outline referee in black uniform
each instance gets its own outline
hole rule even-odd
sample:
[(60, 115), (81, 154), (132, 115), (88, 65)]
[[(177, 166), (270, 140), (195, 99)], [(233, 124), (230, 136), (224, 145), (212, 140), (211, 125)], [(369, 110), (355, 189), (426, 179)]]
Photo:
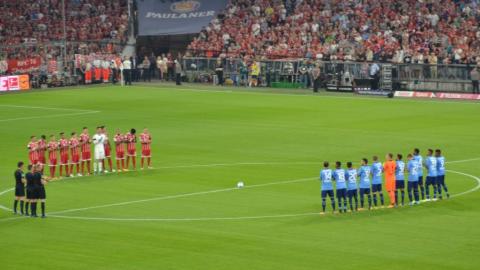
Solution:
[(25, 176), (26, 182), (26, 198), (25, 211), (25, 215), (29, 216), (29, 203), (31, 207), (31, 213), (32, 217), (34, 215), (33, 204), (35, 200), (35, 183), (33, 171), (33, 167), (32, 165), (28, 165), (28, 171)]
[(42, 218), (46, 218), (45, 211), (46, 193), (45, 186), (44, 186), (46, 183), (41, 172), (43, 171), (42, 165), (38, 163), (36, 170), (34, 174), (34, 177), (37, 188), (37, 200), (40, 201), (41, 205)]
[(25, 188), (24, 184), (23, 174), (23, 168), (24, 164), (21, 160), (20, 162), (18, 162), (16, 171), (14, 172), (15, 182), (16, 183), (15, 188), (15, 197), (13, 210), (14, 214), (18, 214), (17, 213), (18, 202), (20, 202), (20, 212), (22, 216), (24, 213)]

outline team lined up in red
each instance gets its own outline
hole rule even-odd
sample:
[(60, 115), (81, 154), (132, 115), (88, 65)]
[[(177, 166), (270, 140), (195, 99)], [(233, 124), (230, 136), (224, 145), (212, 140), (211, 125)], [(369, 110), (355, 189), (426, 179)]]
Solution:
[[(79, 136), (75, 131), (71, 133), (69, 139), (64, 132), (61, 132), (58, 141), (55, 135), (51, 135), (48, 142), (46, 136), (42, 135), (38, 140), (36, 136), (31, 136), (31, 140), (28, 144), (29, 158), (29, 163), (33, 165), (37, 164), (46, 165), (46, 153), (48, 153), (48, 166), (50, 170), (50, 178), (56, 178), (56, 169), (59, 165), (59, 177), (68, 176), (73, 177), (76, 169), (76, 176), (90, 175), (92, 172), (91, 164), (92, 156), (92, 141), (89, 133), (88, 128), (84, 127), (82, 132)], [(113, 141), (115, 148), (116, 170), (113, 169), (111, 154), (112, 150), (109, 136), (105, 127), (101, 127), (103, 133), (105, 137), (104, 143), (105, 159), (101, 160), (105, 169), (105, 160), (108, 160), (109, 170), (103, 172), (115, 172), (128, 171), (131, 162), (133, 171), (136, 169), (136, 149), (137, 139), (136, 130), (132, 129), (126, 133), (122, 133), (117, 129), (116, 133), (113, 137)], [(145, 165), (151, 169), (151, 144), (152, 138), (146, 127), (139, 136), (141, 147), (141, 169), (145, 169)]]

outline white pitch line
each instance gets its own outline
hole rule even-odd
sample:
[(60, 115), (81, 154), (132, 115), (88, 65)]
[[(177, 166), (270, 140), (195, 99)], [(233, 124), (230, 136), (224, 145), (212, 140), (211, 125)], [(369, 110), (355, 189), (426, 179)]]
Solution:
[(18, 105), (1, 105), (0, 103), (0, 107), (4, 107), (19, 108), (36, 109), (53, 110), (72, 111), (81, 111), (85, 112), (92, 111), (92, 110), (79, 109), (67, 108), (49, 107), (30, 106)]
[(454, 163), (461, 163), (465, 162), (474, 161), (480, 160), (480, 158), (471, 158), (473, 159), (458, 160), (452, 161), (448, 161), (444, 163), (448, 163), (451, 164)]
[(14, 188), (11, 188), (0, 192), (0, 196), (4, 194), (14, 190)]
[[(88, 207), (72, 209), (65, 210), (53, 212), (50, 214), (59, 214), (75, 212), (90, 210), (95, 209), (134, 204), (147, 202), (164, 200), (181, 198), (201, 195), (217, 193), (230, 191), (237, 190), (241, 190), (235, 187), (233, 188), (227, 188), (205, 191), (172, 195), (163, 196), (159, 197), (155, 197), (144, 199), (129, 201), (101, 205)], [(318, 178), (316, 177), (311, 177), (307, 178), (302, 178), (293, 180), (289, 180), (277, 182), (273, 182), (255, 185), (245, 186), (244, 189), (251, 188), (255, 188), (276, 185), (293, 183), (309, 181)]]
[(477, 181), (477, 185), (473, 188), (471, 189), (460, 193), (454, 194), (450, 197), (456, 197), (471, 193), (477, 191), (479, 188), (480, 190), (480, 178), (476, 176), (462, 172), (452, 170), (448, 170), (446, 171), (451, 172), (462, 175), (472, 178)]
[(62, 114), (57, 114), (40, 116), (28, 117), (13, 118), (7, 119), (0, 119), (0, 122), (16, 121), (21, 120), (28, 120), (44, 118), (52, 118), (70, 116), (75, 116), (89, 114), (99, 113), (101, 111), (89, 111), (85, 112), (74, 113)]

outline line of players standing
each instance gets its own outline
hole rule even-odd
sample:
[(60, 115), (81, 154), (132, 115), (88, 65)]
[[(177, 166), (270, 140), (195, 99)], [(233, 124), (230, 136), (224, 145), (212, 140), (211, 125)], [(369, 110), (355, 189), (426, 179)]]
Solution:
[[(50, 142), (46, 141), (45, 136), (41, 136), (41, 139), (37, 141), (36, 137), (32, 136), (28, 145), (29, 153), (29, 159), (28, 172), (24, 174), (24, 162), (20, 161), (17, 165), (17, 169), (14, 174), (15, 180), (15, 197), (13, 211), (17, 215), (17, 210), (20, 203), (20, 214), (30, 216), (37, 217), (37, 202), (41, 202), (42, 217), (45, 217), (45, 207), (46, 197), (45, 184), (50, 180), (55, 179), (55, 173), (57, 165), (57, 160), (58, 152), (60, 155), (60, 172), (59, 176), (62, 177), (62, 169), (65, 168), (66, 176), (73, 177), (73, 167), (76, 166), (77, 176), (82, 176), (86, 167), (87, 175), (91, 174), (91, 140), (88, 132), (88, 128), (84, 127), (82, 133), (78, 139), (76, 132), (72, 132), (71, 139), (66, 139), (64, 132), (60, 133), (60, 140), (56, 140), (54, 135), (50, 135)], [(116, 156), (117, 172), (128, 171), (129, 163), (131, 158), (134, 171), (136, 168), (136, 148), (137, 138), (135, 129), (131, 129), (127, 134), (122, 134), (118, 129), (114, 137)], [(139, 136), (142, 147), (141, 168), (143, 171), (145, 164), (151, 169), (151, 144), (152, 138), (147, 128)], [(115, 172), (112, 167), (111, 152), (110, 144), (108, 140), (107, 132), (105, 126), (97, 127), (97, 134), (102, 134), (104, 139), (104, 149), (105, 157), (109, 163), (110, 172)], [(45, 164), (45, 154), (48, 150), (49, 159), (50, 177), (45, 177), (43, 173)], [(98, 174), (109, 171), (104, 171), (105, 166), (95, 166), (95, 174)], [(104, 159), (96, 160), (94, 164), (98, 163), (104, 164)], [(127, 163), (125, 166), (125, 147), (127, 150)], [(69, 160), (69, 151), (71, 155)]]
[[(368, 165), (368, 159), (362, 158), (360, 168), (356, 169), (353, 168), (352, 162), (347, 162), (347, 169), (342, 169), (342, 163), (337, 161), (335, 170), (329, 169), (329, 162), (324, 162), (324, 166), (320, 174), (322, 203), (322, 210), (321, 215), (325, 213), (327, 196), (331, 201), (331, 206), (334, 213), (335, 210), (334, 181), (339, 212), (347, 213), (347, 197), (350, 211), (364, 210), (364, 197), (367, 196), (368, 202), (368, 209), (372, 210), (372, 196), (374, 207), (378, 206), (377, 196), (378, 196), (384, 208), (384, 198), (382, 190), (382, 175), (385, 174), (385, 182), (387, 191), (390, 198), (390, 203), (389, 207), (396, 207), (399, 205), (398, 192), (401, 191), (401, 205), (404, 206), (405, 188), (405, 170), (408, 170), (408, 185), (407, 189), (410, 205), (419, 204), (421, 195), (422, 200), (430, 201), (430, 187), (433, 187), (433, 200), (437, 200), (437, 193), (439, 198), (442, 199), (442, 190), (445, 191), (447, 198), (449, 198), (448, 188), (445, 183), (445, 158), (443, 157), (440, 149), (433, 150), (429, 148), (427, 156), (424, 161), (420, 153), (419, 149), (415, 148), (412, 154), (407, 155), (408, 160), (407, 164), (403, 163), (403, 154), (397, 154), (395, 162), (393, 159), (393, 154), (387, 154), (385, 163), (378, 162), (378, 157), (374, 155), (372, 165)], [(423, 177), (423, 168), (427, 169), (427, 175), (424, 184)], [(360, 196), (360, 208), (358, 208), (358, 196)]]

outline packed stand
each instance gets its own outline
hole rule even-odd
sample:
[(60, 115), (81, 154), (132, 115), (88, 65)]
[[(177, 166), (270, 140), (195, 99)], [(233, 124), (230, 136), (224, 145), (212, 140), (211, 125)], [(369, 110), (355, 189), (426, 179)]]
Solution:
[(188, 47), (191, 56), (258, 56), (269, 59), (295, 57), (328, 60), (361, 61), (371, 61), (403, 63), (454, 64), (476, 64), (480, 53), (480, 7), (477, 0), (458, 1), (454, 0), (437, 1), (433, 0), (418, 1), (410, 0), (402, 1), (388, 0), (384, 1), (368, 0), (293, 0), (289, 1), (273, 0), (232, 0), (224, 12), (211, 22)]

